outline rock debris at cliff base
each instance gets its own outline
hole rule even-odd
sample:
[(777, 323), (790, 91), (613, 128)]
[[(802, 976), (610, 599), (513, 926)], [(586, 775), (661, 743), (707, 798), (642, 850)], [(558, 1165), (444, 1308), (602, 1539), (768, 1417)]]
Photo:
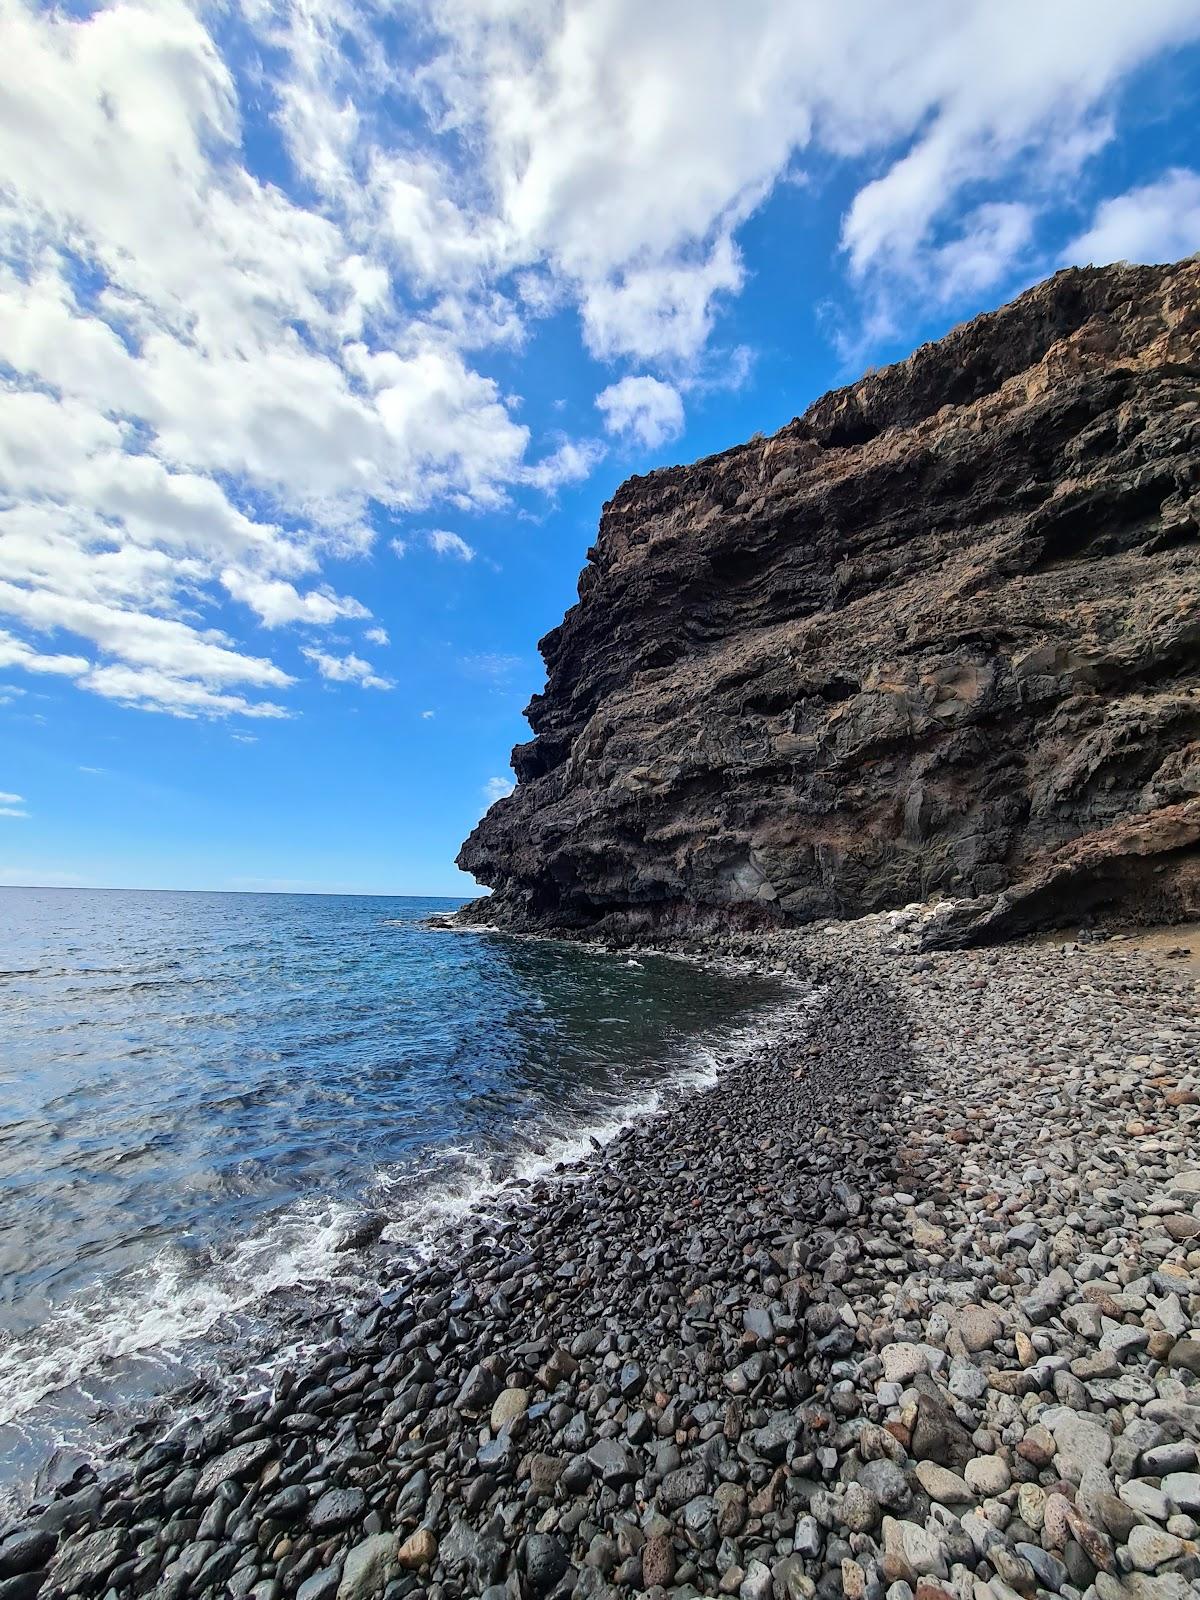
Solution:
[(1188, 1600), (1200, 1578), (1200, 1110), (1195, 971), (1115, 943), (1005, 946), (933, 956), (910, 951), (901, 918), (885, 917), (817, 932), (707, 941), (706, 949), (794, 970), (802, 986), (791, 1022), (706, 1091), (613, 1141), (586, 1167), (533, 1186), (504, 1213), (469, 1225), (452, 1253), (339, 1320), (322, 1355), (263, 1397), (118, 1454), (98, 1482), (81, 1480), (0, 1539), (0, 1597), (88, 1595), (332, 1600), (654, 1596), (821, 1600)]
[(629, 479), (606, 506), (573, 609), (542, 642), (548, 682), (527, 710), (535, 738), (513, 751), (517, 790), (492, 807), (463, 847), (458, 864), (494, 890), (488, 915), (508, 926), (616, 931), (805, 922), (950, 897), (966, 903), (952, 935), (961, 942), (1075, 920), (1087, 909), (1168, 921), (1200, 910), (1200, 261), (1169, 266), (1067, 270), (895, 365), (826, 396), (777, 433), (692, 464)]

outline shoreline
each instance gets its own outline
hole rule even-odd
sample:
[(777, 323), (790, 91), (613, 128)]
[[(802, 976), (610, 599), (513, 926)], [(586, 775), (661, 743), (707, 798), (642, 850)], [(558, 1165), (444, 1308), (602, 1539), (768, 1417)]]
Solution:
[[(165, 1440), (143, 1439), (113, 1459), (101, 1483), (80, 1482), (0, 1543), (0, 1600), (74, 1594), (252, 1595), (258, 1600), (441, 1596), (687, 1594), (907, 1600), (919, 1588), (982, 1600), (1036, 1592), (1175, 1600), (1200, 1576), (1197, 1535), (1200, 1315), (1200, 1190), (1172, 1191), (1177, 1172), (1200, 1164), (1195, 975), (1106, 943), (1004, 945), (931, 957), (906, 950), (903, 914), (811, 931), (657, 943), (659, 953), (790, 968), (825, 991), (820, 1006), (797, 1006), (778, 1036), (723, 1067), (716, 1083), (611, 1138), (574, 1175), (535, 1179), (497, 1215), (465, 1226), (463, 1256), (415, 1269), (403, 1293), (275, 1389)], [(1057, 1040), (1089, 1028), (1099, 1055), (1074, 1058)], [(1121, 1205), (1083, 1187), (1083, 1162), (1110, 1179)], [(1160, 1057), (1122, 1043), (1140, 1028), (1157, 1039)], [(1089, 1127), (1105, 1153), (1079, 1153)], [(1029, 1066), (1045, 1081), (1031, 1102)]]
[[(760, 1042), (787, 1011), (792, 990), (781, 980), (753, 984), (753, 998), (738, 999), (661, 1050), (655, 1072), (642, 1071), (620, 1094), (599, 1090), (567, 1116), (559, 1108), (513, 1122), (504, 1149), (436, 1151), (407, 1172), (377, 1167), (360, 1199), (308, 1197), (268, 1217), (266, 1228), (240, 1235), (193, 1280), (175, 1260), (158, 1272), (153, 1262), (138, 1296), (108, 1298), (91, 1319), (74, 1312), (75, 1327), (87, 1321), (97, 1337), (91, 1345), (72, 1338), (58, 1350), (50, 1341), (0, 1344), (0, 1443), (10, 1446), (10, 1466), (16, 1466), (23, 1447), (27, 1471), (0, 1476), (0, 1537), (39, 1497), (31, 1487), (49, 1468), (45, 1492), (79, 1468), (97, 1469), (135, 1434), (159, 1431), (163, 1415), (178, 1418), (180, 1398), (202, 1420), (249, 1391), (270, 1390), (277, 1372), (320, 1355), (333, 1319), (402, 1292), (412, 1270), (441, 1258), (453, 1261), (463, 1223), (490, 1219), (539, 1180), (584, 1182), (593, 1153), (632, 1122), (647, 1120), (713, 1080), (717, 1059), (736, 1057), (749, 1041)], [(109, 1363), (132, 1363), (144, 1388), (108, 1407)], [(591, 979), (602, 986), (608, 966), (643, 965), (596, 945), (585, 953), (605, 957)], [(759, 975), (744, 962), (712, 961), (712, 971), (748, 983)], [(75, 1385), (100, 1397), (91, 1423), (73, 1397)], [(680, 968), (699, 963), (678, 954), (659, 958)], [(58, 1408), (59, 1388), (68, 1391), (68, 1408)]]

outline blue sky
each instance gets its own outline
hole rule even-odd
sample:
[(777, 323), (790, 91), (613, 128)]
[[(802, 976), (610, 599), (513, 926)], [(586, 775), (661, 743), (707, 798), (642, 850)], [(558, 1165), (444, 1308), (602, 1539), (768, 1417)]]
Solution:
[(0, 0), (0, 882), (457, 893), (472, 888), (451, 864), (461, 839), (509, 781), (508, 749), (528, 734), (520, 711), (543, 680), (535, 643), (567, 607), (603, 502), (624, 477), (777, 429), (816, 397), (1071, 262), (1174, 259), (1200, 248), (1200, 10), (1193, 0), (1012, 0), (1007, 4), (656, 0), (229, 0), (218, 6), (159, 0), (49, 6)]

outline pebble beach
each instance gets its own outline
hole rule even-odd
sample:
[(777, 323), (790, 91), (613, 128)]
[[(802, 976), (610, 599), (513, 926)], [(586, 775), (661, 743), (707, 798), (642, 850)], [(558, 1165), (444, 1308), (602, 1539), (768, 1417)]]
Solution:
[(1200, 1593), (1200, 981), (1186, 938), (1045, 940), (942, 954), (921, 952), (916, 911), (794, 933), (711, 939), (684, 952), (791, 975), (796, 994), (767, 1038), (723, 1066), (718, 1081), (474, 1218), (376, 1304), (347, 1307), (314, 1358), (280, 1374), (274, 1388), (209, 1415), (162, 1417), (0, 1534), (0, 1600), (80, 1596), (328, 1600), (736, 1595), (741, 1600), (1033, 1600), (1180, 1600)]

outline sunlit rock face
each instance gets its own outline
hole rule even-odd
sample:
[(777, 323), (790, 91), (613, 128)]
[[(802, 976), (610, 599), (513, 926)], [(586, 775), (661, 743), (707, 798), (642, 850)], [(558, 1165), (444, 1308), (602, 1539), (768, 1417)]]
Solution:
[(463, 847), (459, 864), (494, 889), (488, 915), (513, 926), (643, 930), (704, 923), (737, 926), (857, 914), (945, 896), (972, 901), (954, 922), (955, 938), (1077, 918), (1095, 905), (1159, 917), (1200, 910), (1200, 261), (1170, 266), (1065, 271), (895, 365), (827, 395), (777, 433), (692, 464), (629, 479), (606, 506), (575, 605), (541, 644), (549, 681), (527, 710), (535, 738), (514, 750), (517, 790), (492, 807)]

